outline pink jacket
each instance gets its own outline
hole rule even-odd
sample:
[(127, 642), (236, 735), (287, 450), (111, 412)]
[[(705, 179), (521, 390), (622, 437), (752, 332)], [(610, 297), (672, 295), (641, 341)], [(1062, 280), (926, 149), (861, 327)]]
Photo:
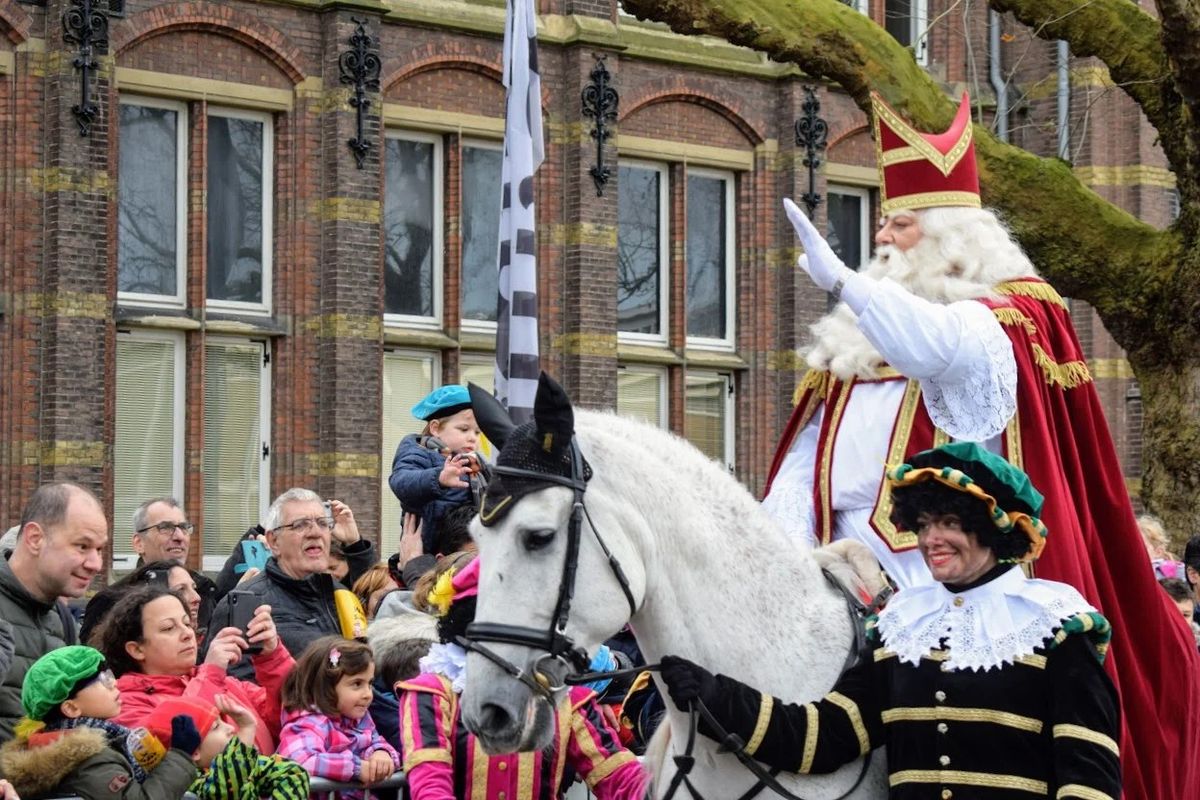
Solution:
[[(354, 782), (360, 780), (362, 763), (378, 751), (384, 751), (390, 756), (395, 767), (400, 767), (400, 756), (379, 734), (369, 714), (357, 721), (342, 717), (335, 720), (318, 711), (287, 711), (279, 739), (278, 755), (296, 762), (305, 768), (310, 775), (341, 782)], [(362, 797), (361, 793), (340, 792), (342, 798)]]
[(294, 666), (294, 659), (281, 642), (273, 652), (253, 656), (252, 660), (258, 683), (237, 680), (215, 665), (203, 664), (184, 676), (154, 675), (133, 672), (122, 675), (117, 681), (121, 702), (121, 712), (113, 721), (128, 727), (138, 727), (160, 703), (168, 697), (185, 696), (213, 702), (217, 694), (226, 694), (252, 712), (257, 717), (256, 747), (262, 754), (274, 753), (280, 728), (281, 696), (284, 679)]
[(539, 752), (488, 757), (472, 734), (459, 724), (459, 698), (445, 677), (427, 672), (399, 685), (401, 712), (401, 741), (404, 767), (413, 800), (454, 800), (458, 797), (515, 800), (552, 800), (557, 799), (567, 763), (588, 785), (599, 800), (642, 800), (648, 779), (637, 758), (620, 744), (618, 734), (595, 701), (596, 693), (583, 687), (572, 687), (556, 709), (556, 737), (549, 747)]

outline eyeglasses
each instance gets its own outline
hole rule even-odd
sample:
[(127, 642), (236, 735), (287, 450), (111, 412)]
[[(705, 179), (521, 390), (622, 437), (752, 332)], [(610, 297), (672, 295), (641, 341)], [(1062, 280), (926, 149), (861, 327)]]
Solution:
[(275, 530), (285, 530), (290, 529), (302, 534), (309, 532), (315, 526), (317, 529), (330, 530), (334, 529), (334, 521), (326, 517), (308, 517), (299, 519), (287, 524), (281, 524)]
[(89, 680), (86, 681), (83, 685), (79, 686), (77, 691), (86, 688), (94, 683), (99, 683), (108, 688), (115, 688), (117, 684), (114, 674), (110, 669), (105, 669), (100, 671)]
[(177, 528), (189, 536), (194, 530), (194, 525), (188, 521), (176, 522), (163, 521), (154, 525), (145, 527), (136, 531), (138, 533), (143, 533), (153, 529), (164, 535), (170, 535)]

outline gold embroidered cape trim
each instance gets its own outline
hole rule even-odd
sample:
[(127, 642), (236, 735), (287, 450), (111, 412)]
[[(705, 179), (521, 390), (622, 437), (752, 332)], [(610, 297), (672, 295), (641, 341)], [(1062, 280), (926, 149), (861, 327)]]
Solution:
[(1002, 325), (1015, 326), (1022, 326), (1028, 335), (1032, 336), (1037, 333), (1037, 329), (1032, 319), (1016, 308), (1010, 307), (997, 307), (991, 309), (995, 317)]
[(1059, 364), (1037, 344), (1033, 342), (1032, 346), (1035, 362), (1042, 371), (1047, 383), (1059, 386), (1065, 389), (1073, 389), (1093, 381), (1093, 377), (1085, 361), (1070, 361)]
[(1003, 295), (1028, 297), (1059, 306), (1067, 311), (1067, 303), (1050, 284), (1039, 281), (1011, 281), (996, 285), (994, 290)]

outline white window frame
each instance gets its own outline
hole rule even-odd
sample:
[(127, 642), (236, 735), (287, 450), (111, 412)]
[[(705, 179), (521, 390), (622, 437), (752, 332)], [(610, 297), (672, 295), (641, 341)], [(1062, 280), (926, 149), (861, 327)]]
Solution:
[[(433, 317), (384, 313), (385, 326), (399, 326), (435, 330), (442, 330), (444, 316), (444, 242), (445, 208), (443, 139), (439, 135), (420, 133), (403, 129), (390, 129), (385, 134), (385, 138), (433, 144), (433, 241), (432, 245), (433, 287)], [(386, 166), (383, 177), (386, 181)]]
[[(459, 304), (460, 326), (462, 331), (496, 335), (498, 323), (494, 321), (468, 319), (462, 315), (462, 301), (465, 293), (463, 288), (462, 271), (465, 261), (464, 257), (465, 243), (465, 227), (460, 223), (465, 205), (462, 201), (462, 194), (465, 188), (465, 149), (472, 148), (503, 152), (503, 141), (470, 138), (463, 140), (460, 147), (459, 182), (460, 189), (459, 212), (460, 249), (459, 256), (460, 281)], [(494, 199), (497, 204), (501, 203), (502, 195), (498, 193)], [(496, 251), (496, 263), (498, 266), (499, 250)]]
[[(186, 360), (185, 338), (183, 332), (139, 329), (117, 329), (117, 338), (141, 341), (164, 341), (173, 345), (175, 366), (172, 390), (174, 395), (173, 438), (171, 496), (176, 498), (186, 509), (185, 484), (186, 378)], [(120, 531), (124, 531), (124, 525), (132, 525), (132, 519), (114, 520), (114, 549), (109, 571), (130, 571), (135, 568), (138, 557), (132, 550), (132, 529), (127, 537)], [(127, 552), (117, 552), (117, 542), (131, 549)]]
[(858, 197), (860, 201), (860, 251), (863, 255), (863, 263), (856, 265), (848, 265), (853, 269), (858, 270), (864, 267), (870, 262), (872, 237), (871, 200), (871, 188), (831, 182), (827, 184), (826, 195), (836, 193), (841, 195)]
[(655, 424), (663, 430), (669, 430), (668, 385), (668, 376), (666, 368), (647, 365), (630, 365), (620, 364), (617, 371), (629, 374), (641, 374), (654, 376), (657, 382), (658, 390), (658, 395), (659, 418)]
[[(258, 523), (264, 519), (268, 508), (273, 499), (271, 495), (271, 463), (273, 452), (271, 436), (271, 365), (265, 357), (260, 363), (262, 378), (260, 384), (260, 454), (263, 446), (267, 447), (267, 455), (261, 456), (259, 482), (260, 503)], [(264, 356), (273, 356), (272, 343), (270, 339), (215, 336), (206, 336), (206, 343), (219, 344), (256, 344), (262, 347)], [(230, 553), (212, 554), (205, 552), (202, 558), (202, 570), (206, 572), (220, 572)], [(203, 505), (203, 496), (199, 501)], [(203, 419), (204, 410), (200, 411)], [(203, 538), (200, 545), (203, 549)]]
[[(928, 66), (928, 0), (910, 0), (912, 9), (909, 18), (909, 33), (911, 42), (908, 46), (913, 48), (915, 59), (920, 66)], [(886, 29), (888, 12), (887, 0), (884, 0), (883, 7), (884, 25)]]
[[(685, 180), (692, 175), (723, 180), (725, 184), (725, 231), (726, 237), (724, 274), (726, 306), (724, 335), (720, 338), (688, 336), (685, 342), (689, 348), (729, 352), (734, 351), (736, 346), (737, 315), (736, 290), (737, 234), (736, 225), (736, 174), (729, 171), (690, 166), (686, 169)], [(686, 269), (687, 260), (685, 252), (684, 264)], [(686, 292), (686, 279), (685, 275), (685, 296)]]
[[(433, 389), (441, 385), (442, 367), (441, 351), (398, 348), (384, 348), (383, 359), (396, 358), (415, 360), (429, 360), (431, 365), (431, 382)], [(380, 519), (383, 520), (385, 503), (400, 503), (389, 487), (390, 465), (399, 442), (393, 443), (384, 442), (381, 447), (381, 464), (382, 470)], [(399, 413), (410, 414), (410, 408), (398, 409)], [(385, 532), (381, 529), (379, 542), (382, 546)]]
[[(133, 292), (118, 292), (118, 301), (123, 304), (163, 308), (186, 308), (187, 264), (188, 182), (188, 133), (190, 124), (187, 104), (179, 101), (135, 95), (123, 95), (119, 96), (119, 104), (164, 109), (176, 112), (177, 116), (176, 145), (177, 149), (176, 166), (176, 289), (175, 295), (162, 295)], [(118, 182), (120, 174), (120, 164), (117, 169)]]
[(846, 5), (863, 14), (869, 14), (869, 0), (840, 0)]
[[(275, 145), (272, 113), (213, 106), (207, 109), (207, 116), (251, 120), (263, 123), (262, 202), (262, 303), (251, 303), (236, 301), (213, 300), (207, 297), (207, 284), (205, 288), (205, 303), (208, 310), (265, 316), (272, 314), (273, 279), (272, 274), (274, 239), (273, 215), (274, 163), (274, 149)], [(208, 166), (206, 161), (205, 191), (207, 212), (207, 172)]]
[(669, 165), (665, 163), (625, 158), (620, 158), (618, 168), (622, 166), (655, 171), (659, 176), (659, 218), (661, 222), (658, 243), (660, 267), (659, 284), (659, 334), (618, 331), (618, 341), (633, 344), (645, 344), (663, 346), (668, 345), (671, 268), (670, 251), (671, 219), (670, 214), (670, 174)]
[(736, 466), (735, 436), (736, 384), (733, 373), (727, 372), (701, 370), (688, 370), (684, 380), (684, 408), (685, 420), (687, 412), (686, 403), (687, 377), (720, 380), (724, 385), (722, 396), (722, 401), (724, 405), (723, 448), (725, 455), (724, 464), (730, 473), (734, 473)]

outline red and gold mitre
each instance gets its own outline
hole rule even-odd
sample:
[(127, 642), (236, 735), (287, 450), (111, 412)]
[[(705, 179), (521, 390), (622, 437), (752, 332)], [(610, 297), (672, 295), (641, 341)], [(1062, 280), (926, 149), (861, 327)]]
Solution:
[(981, 207), (969, 99), (964, 92), (956, 117), (948, 130), (939, 134), (921, 134), (907, 123), (876, 94), (872, 93), (875, 140), (882, 187), (881, 211), (885, 215), (897, 210), (952, 206)]

